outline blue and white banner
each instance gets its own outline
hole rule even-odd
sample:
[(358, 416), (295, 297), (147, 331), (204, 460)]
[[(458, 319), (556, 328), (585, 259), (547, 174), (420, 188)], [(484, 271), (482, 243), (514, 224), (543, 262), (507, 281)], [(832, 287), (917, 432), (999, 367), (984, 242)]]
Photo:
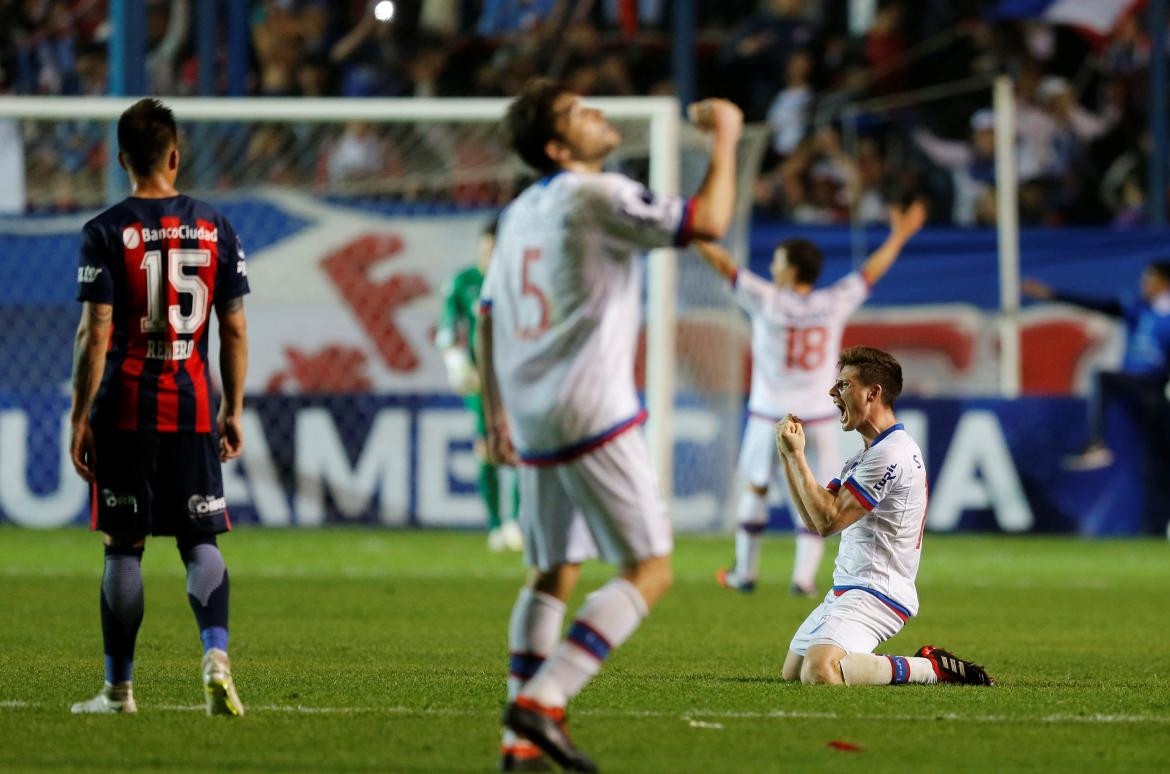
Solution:
[(1001, 0), (995, 11), (996, 17), (1016, 19), (1042, 19), (1051, 23), (1081, 27), (1104, 37), (1113, 31), (1125, 13), (1138, 5), (1141, 0)]

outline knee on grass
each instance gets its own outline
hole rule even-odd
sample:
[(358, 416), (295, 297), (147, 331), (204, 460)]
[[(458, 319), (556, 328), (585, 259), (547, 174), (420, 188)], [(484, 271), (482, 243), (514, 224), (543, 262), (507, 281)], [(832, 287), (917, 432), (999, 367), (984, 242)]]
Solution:
[(807, 685), (824, 684), (844, 684), (840, 664), (840, 656), (807, 656), (801, 665), (799, 677), (802, 683)]

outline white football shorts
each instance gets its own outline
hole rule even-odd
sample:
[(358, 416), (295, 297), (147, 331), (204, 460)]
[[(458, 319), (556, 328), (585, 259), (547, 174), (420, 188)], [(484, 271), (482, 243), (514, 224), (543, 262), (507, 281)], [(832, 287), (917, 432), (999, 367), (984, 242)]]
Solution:
[(642, 433), (634, 429), (571, 461), (549, 466), (522, 465), (518, 471), (520, 490), (520, 523), (524, 538), (526, 563), (543, 570), (565, 563), (576, 563), (599, 557), (611, 563), (620, 564), (670, 554), (673, 548), (672, 529)]
[(894, 611), (874, 595), (862, 590), (849, 590), (838, 596), (831, 588), (821, 603), (811, 612), (798, 629), (788, 649), (804, 657), (811, 645), (826, 644), (836, 645), (849, 653), (872, 653), (880, 643), (891, 638), (901, 630), (904, 622)]
[[(750, 414), (745, 427), (738, 464), (738, 470), (741, 477), (753, 486), (769, 487), (775, 479), (783, 494), (787, 495), (788, 488), (782, 472), (777, 470), (779, 462), (775, 436), (776, 421), (756, 414)], [(841, 433), (837, 416), (806, 422), (804, 426), (806, 438), (806, 458), (819, 484), (826, 485), (839, 473), (842, 460), (838, 455), (838, 438)]]

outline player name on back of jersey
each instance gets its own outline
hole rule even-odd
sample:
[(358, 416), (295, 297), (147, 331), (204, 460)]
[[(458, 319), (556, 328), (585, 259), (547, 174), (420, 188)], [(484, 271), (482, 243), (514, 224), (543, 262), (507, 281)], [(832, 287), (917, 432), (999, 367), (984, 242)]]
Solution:
[[(141, 237), (144, 242), (157, 242), (169, 239), (195, 239), (206, 242), (218, 242), (218, 229), (186, 224), (181, 224), (177, 226), (155, 228), (141, 227)], [(123, 235), (125, 240), (134, 238)], [(131, 232), (134, 229), (126, 229)]]
[(171, 341), (147, 340), (146, 359), (171, 360), (187, 360), (194, 351), (195, 345), (194, 340), (179, 340)]

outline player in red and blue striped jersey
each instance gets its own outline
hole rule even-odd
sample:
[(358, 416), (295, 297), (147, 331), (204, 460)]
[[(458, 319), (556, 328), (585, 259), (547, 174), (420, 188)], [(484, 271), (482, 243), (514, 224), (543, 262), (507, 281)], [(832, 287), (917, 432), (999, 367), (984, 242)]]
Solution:
[[(130, 177), (132, 195), (84, 225), (77, 282), (83, 309), (74, 348), (71, 455), (76, 469), (93, 486), (92, 527), (104, 533), (105, 559), (100, 602), (106, 669), (106, 684), (96, 697), (72, 706), (75, 713), (135, 713), (132, 683), (135, 640), (143, 614), (143, 587), (140, 565), (147, 535), (173, 535), (187, 570), (187, 591), (204, 646), (203, 678), (209, 714), (241, 715), (243, 711), (232, 678), (227, 654), (229, 579), (215, 536), (231, 528), (225, 503), (220, 462), (238, 456), (242, 447), (241, 418), (247, 346), (243, 297), (248, 291), (244, 251), (230, 223), (210, 206), (174, 189), (180, 159), (173, 113), (156, 99), (142, 99), (122, 114), (118, 125), (119, 161)], [(214, 308), (218, 324), (223, 395), (216, 415), (208, 362), (209, 317)]]

